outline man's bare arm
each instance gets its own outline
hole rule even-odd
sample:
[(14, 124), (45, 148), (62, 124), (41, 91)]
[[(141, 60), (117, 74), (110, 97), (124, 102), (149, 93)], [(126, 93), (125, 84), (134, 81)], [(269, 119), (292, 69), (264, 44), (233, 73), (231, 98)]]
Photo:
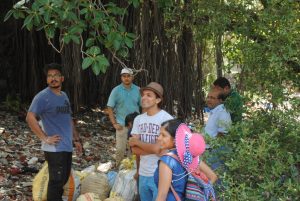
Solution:
[(117, 130), (121, 130), (122, 128), (122, 126), (118, 124), (116, 120), (114, 115), (113, 108), (109, 107), (107, 107), (107, 111), (110, 121), (115, 129)]
[(50, 137), (42, 130), (39, 124), (35, 113), (31, 112), (28, 112), (26, 118), (26, 120), (33, 133), (42, 141), (48, 144), (52, 144), (53, 145), (59, 142), (60, 140), (60, 136), (58, 135), (54, 135)]

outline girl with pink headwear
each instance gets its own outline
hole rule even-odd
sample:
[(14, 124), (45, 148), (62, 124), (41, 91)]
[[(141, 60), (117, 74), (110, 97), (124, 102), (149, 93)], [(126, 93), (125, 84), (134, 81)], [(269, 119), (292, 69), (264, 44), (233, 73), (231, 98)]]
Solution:
[(165, 152), (157, 163), (159, 163), (154, 175), (155, 182), (158, 187), (158, 193), (156, 201), (169, 201), (184, 200), (185, 188), (188, 176), (187, 175), (194, 171), (199, 170), (207, 176), (211, 183), (214, 183), (217, 179), (216, 175), (205, 162), (199, 160), (199, 156), (202, 155), (205, 150), (205, 142), (203, 136), (199, 134), (191, 132), (187, 125), (176, 119), (175, 119), (164, 122), (161, 126), (160, 134), (158, 138), (158, 143), (160, 143), (161, 147)]

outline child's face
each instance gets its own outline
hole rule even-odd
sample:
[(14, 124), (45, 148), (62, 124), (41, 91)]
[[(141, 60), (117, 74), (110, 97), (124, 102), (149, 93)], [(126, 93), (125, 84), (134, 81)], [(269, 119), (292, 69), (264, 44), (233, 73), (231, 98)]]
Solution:
[(132, 128), (132, 122), (128, 122), (128, 129)]
[(174, 138), (173, 138), (170, 134), (165, 128), (166, 127), (161, 127), (160, 132), (160, 134), (158, 138), (158, 142), (160, 143), (161, 149), (165, 149), (165, 150), (174, 148), (175, 146)]

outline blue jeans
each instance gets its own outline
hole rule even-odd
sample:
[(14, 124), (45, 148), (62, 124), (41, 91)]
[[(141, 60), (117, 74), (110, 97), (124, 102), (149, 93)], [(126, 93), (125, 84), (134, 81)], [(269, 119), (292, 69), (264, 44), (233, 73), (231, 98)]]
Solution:
[(139, 175), (139, 190), (140, 200), (143, 201), (155, 201), (157, 196), (157, 192), (158, 190), (156, 184), (154, 182), (154, 178), (153, 176), (149, 177)]

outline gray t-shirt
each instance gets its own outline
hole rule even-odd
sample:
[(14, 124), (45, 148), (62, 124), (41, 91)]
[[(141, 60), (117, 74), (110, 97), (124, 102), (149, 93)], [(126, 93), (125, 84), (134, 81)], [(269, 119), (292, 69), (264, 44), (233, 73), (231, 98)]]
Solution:
[(61, 137), (61, 141), (55, 146), (43, 144), (42, 149), (45, 151), (56, 152), (60, 152), (64, 151), (68, 152), (72, 152), (73, 148), (72, 143), (72, 138), (71, 109), (68, 97), (64, 92), (61, 92), (61, 95), (57, 95), (54, 93), (47, 87), (36, 95), (33, 100), (30, 106), (29, 111), (34, 113), (39, 116), (42, 122), (42, 126), (45, 133), (49, 136), (58, 135)]
[[(163, 110), (161, 110), (156, 114), (152, 116), (147, 115), (147, 113), (143, 113), (143, 114), (137, 116), (134, 120), (133, 127), (131, 133), (131, 134), (135, 134), (140, 135), (140, 140), (143, 142), (148, 143), (155, 144), (158, 137), (160, 133), (160, 128), (162, 123), (173, 118), (170, 114)], [(158, 155), (152, 154), (148, 154), (150, 155), (141, 155), (140, 160), (139, 175), (146, 176), (153, 176), (155, 171), (157, 167), (157, 163), (159, 159)]]

